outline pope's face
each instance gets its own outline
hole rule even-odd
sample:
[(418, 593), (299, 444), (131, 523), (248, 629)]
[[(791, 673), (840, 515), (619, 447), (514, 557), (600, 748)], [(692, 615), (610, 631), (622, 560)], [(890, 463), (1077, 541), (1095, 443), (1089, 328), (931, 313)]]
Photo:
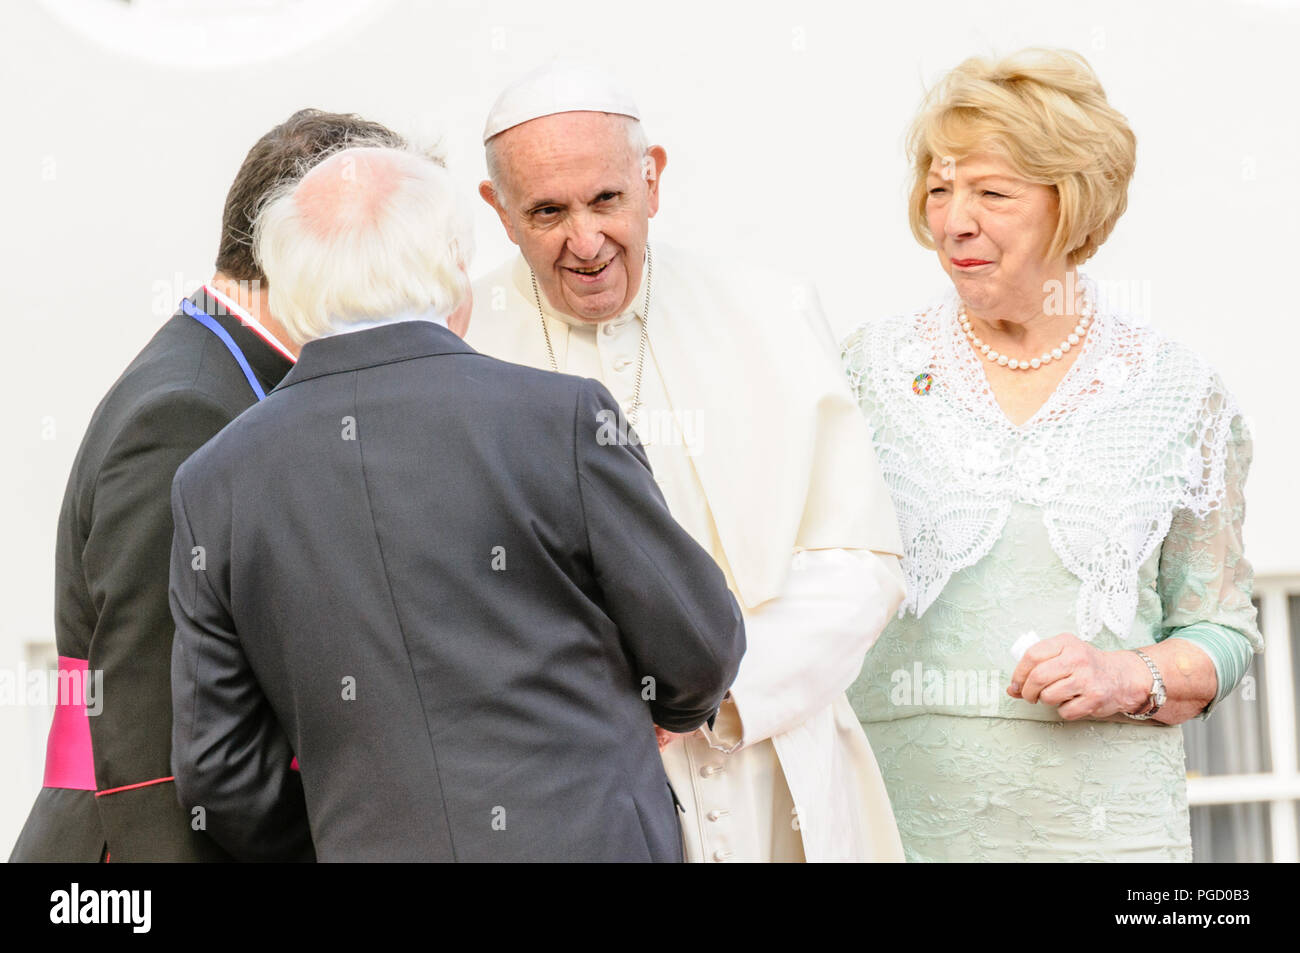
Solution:
[(639, 291), (649, 220), (658, 210), (658, 179), (667, 159), (661, 147), (651, 147), (648, 164), (628, 146), (627, 118), (592, 112), (571, 112), (542, 117), (504, 131), (494, 140), (501, 180), (499, 189), (484, 181), (479, 191), (498, 213), (510, 237), (533, 270), (546, 300), (555, 308), (584, 322), (602, 322), (625, 311)]

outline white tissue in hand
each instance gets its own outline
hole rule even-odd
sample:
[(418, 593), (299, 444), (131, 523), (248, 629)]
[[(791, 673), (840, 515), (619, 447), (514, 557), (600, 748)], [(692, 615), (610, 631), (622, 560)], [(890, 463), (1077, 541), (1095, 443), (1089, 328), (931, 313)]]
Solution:
[(1036, 633), (1032, 631), (1028, 631), (1019, 637), (1013, 644), (1010, 651), (1017, 663), (1021, 660), (1027, 649), (1040, 640)]

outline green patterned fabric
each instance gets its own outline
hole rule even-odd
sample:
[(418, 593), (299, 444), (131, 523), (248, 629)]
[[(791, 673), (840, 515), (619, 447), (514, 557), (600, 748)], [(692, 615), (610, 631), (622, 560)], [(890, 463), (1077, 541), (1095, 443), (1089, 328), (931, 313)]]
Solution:
[(1215, 699), (1199, 717), (1203, 719), (1207, 718), (1214, 708), (1236, 688), (1245, 674), (1254, 655), (1254, 648), (1249, 638), (1242, 633), (1222, 625), (1205, 622), (1170, 631), (1169, 636), (1189, 641), (1206, 651), (1214, 664), (1218, 680), (1218, 687)]
[[(1063, 722), (1054, 707), (1010, 698), (1005, 690), (1018, 659), (1011, 647), (1029, 631), (1041, 638), (1076, 631), (1080, 579), (1063, 564), (1050, 537), (1042, 507), (1013, 499), (1001, 533), (982, 558), (952, 573), (919, 617), (909, 610), (885, 629), (848, 694), (880, 764), (909, 861), (1189, 861), (1191, 857), (1182, 731), (1152, 723)], [(1221, 440), (1226, 443), (1222, 500), (1201, 517), (1184, 508), (1174, 512), (1161, 544), (1137, 568), (1137, 608), (1130, 627), (1120, 634), (1104, 626), (1090, 642), (1104, 652), (1143, 647), (1177, 635), (1209, 653), (1220, 679), (1215, 705), (1239, 683), (1253, 652), (1263, 650), (1251, 597), (1253, 571), (1242, 555), (1243, 488), (1252, 455), (1248, 431), (1239, 415)], [(924, 458), (898, 462), (899, 444), (881, 448), (881, 434), (905, 430), (908, 422), (887, 418), (873, 385), (885, 376), (864, 362), (866, 325), (844, 342), (844, 362), (881, 453), (896, 455), (885, 469), (887, 483), (928, 464)], [(1087, 471), (1088, 460), (1057, 460), (1053, 464)]]

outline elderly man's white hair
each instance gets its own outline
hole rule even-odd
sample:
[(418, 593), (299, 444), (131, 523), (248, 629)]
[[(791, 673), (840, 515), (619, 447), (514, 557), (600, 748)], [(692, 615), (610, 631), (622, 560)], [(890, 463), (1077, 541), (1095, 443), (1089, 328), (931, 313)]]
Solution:
[(269, 308), (296, 344), (348, 329), (353, 324), (409, 315), (449, 316), (464, 301), (470, 286), (464, 270), (473, 254), (473, 228), (469, 210), (443, 167), (413, 152), (391, 148), (343, 148), (316, 165), (300, 179), (281, 188), (265, 204), (253, 224), (254, 255), (269, 279)]

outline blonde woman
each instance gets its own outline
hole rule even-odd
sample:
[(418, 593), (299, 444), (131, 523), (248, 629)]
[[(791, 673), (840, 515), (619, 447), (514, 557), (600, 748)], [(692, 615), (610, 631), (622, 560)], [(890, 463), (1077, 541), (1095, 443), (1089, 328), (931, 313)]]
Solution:
[(1135, 161), (1135, 138), (1081, 55), (1031, 49), (998, 62), (971, 58), (956, 68), (928, 95), (910, 133), (912, 231), (953, 281), (948, 299), (914, 313), (865, 324), (844, 340), (842, 353), (898, 512), (909, 595), (898, 617), (884, 632), (849, 694), (882, 768), (909, 860), (1191, 860), (1182, 733), (1172, 726), (1207, 712), (1234, 688), (1261, 642), (1251, 601), (1252, 571), (1242, 552), (1243, 486), (1252, 451), (1242, 413), (1212, 368), (1199, 355), (1110, 309), (1098, 285), (1077, 270), (1106, 239), (1123, 211)]

